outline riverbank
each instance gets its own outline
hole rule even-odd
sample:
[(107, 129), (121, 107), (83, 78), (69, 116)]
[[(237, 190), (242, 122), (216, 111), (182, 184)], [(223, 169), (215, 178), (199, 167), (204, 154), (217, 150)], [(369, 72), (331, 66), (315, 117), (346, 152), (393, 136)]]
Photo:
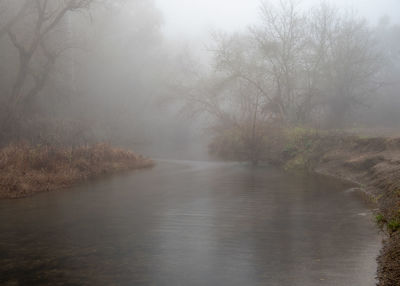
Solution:
[[(400, 139), (379, 137), (375, 138), (364, 138), (339, 132), (331, 132), (296, 128), (286, 129), (271, 129), (271, 137), (264, 139), (260, 160), (269, 162), (287, 170), (297, 169), (302, 170), (307, 170), (351, 181), (357, 183), (370, 201), (376, 205), (376, 222), (386, 235), (381, 253), (378, 259), (378, 272), (379, 286), (398, 286), (400, 279)], [(241, 159), (231, 155), (240, 154), (240, 146), (233, 144), (234, 140), (227, 138), (219, 137), (211, 146), (213, 153), (218, 155), (221, 145), (217, 142), (230, 142), (230, 148), (221, 157), (232, 159)]]
[(376, 222), (386, 235), (378, 261), (378, 286), (397, 286), (400, 280), (400, 139), (384, 138), (362, 138), (351, 136), (322, 134), (317, 132), (306, 132), (298, 135), (290, 145), (294, 147), (291, 154), (280, 153), (281, 163), (286, 168), (298, 168), (305, 167), (316, 172), (352, 181), (358, 184), (368, 197), (377, 207)]
[(154, 162), (151, 160), (135, 153), (117, 148), (114, 148), (106, 144), (100, 144), (70, 148), (62, 147), (40, 146), (33, 146), (26, 144), (12, 144), (0, 149), (0, 199), (15, 199), (30, 196), (36, 193), (58, 190), (63, 188), (67, 188), (77, 183), (91, 178), (95, 178), (114, 173), (126, 170), (154, 167)]

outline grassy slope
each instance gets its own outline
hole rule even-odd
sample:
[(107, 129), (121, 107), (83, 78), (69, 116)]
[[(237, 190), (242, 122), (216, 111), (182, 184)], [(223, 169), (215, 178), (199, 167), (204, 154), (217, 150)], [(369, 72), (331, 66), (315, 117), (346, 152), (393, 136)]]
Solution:
[(32, 146), (25, 144), (12, 144), (0, 150), (0, 199), (9, 198), (19, 198), (28, 196), (39, 192), (50, 191), (71, 186), (77, 182), (90, 178), (99, 177), (105, 174), (126, 170), (150, 167), (154, 165), (153, 161), (125, 150), (110, 147), (109, 145), (101, 144), (72, 148), (60, 148), (45, 146)]

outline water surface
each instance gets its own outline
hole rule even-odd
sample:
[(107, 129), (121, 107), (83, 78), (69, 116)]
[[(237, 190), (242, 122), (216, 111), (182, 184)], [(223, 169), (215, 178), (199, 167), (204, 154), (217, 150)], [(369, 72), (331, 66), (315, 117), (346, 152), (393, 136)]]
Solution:
[(132, 172), (84, 184), (71, 190), (42, 194), (22, 200), (0, 201), (0, 284), (11, 285), (248, 285), (311, 286), (330, 285), (341, 286), (356, 285), (375, 286), (376, 257), (380, 247), (380, 238), (365, 204), (351, 190), (349, 185), (327, 177), (284, 173), (270, 167), (253, 168), (242, 164), (180, 161), (161, 161), (154, 170)]

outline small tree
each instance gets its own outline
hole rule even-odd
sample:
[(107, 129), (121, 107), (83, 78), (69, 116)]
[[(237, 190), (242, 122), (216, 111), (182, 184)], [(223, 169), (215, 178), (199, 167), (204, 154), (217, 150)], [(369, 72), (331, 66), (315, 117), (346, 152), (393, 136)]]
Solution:
[[(183, 95), (186, 103), (184, 109), (189, 110), (193, 114), (205, 113), (212, 118), (213, 125), (212, 130), (217, 134), (230, 134), (237, 138), (241, 147), (235, 150), (237, 156), (255, 164), (260, 160), (265, 131), (262, 125), (270, 119), (272, 115), (264, 112), (265, 106), (271, 100), (266, 84), (266, 75), (257, 53), (256, 44), (250, 36), (237, 34), (232, 36), (220, 34), (214, 34), (215, 45), (212, 49), (213, 57), (213, 66), (211, 74), (195, 76), (189, 86), (183, 83), (177, 93)], [(186, 77), (185, 83), (189, 82)], [(200, 73), (191, 73), (197, 75)]]

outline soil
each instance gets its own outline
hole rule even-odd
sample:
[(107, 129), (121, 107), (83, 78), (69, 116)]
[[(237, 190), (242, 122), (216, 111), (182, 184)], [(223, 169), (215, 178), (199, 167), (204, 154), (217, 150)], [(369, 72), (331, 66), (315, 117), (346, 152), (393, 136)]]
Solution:
[(400, 286), (400, 139), (390, 138), (363, 138), (349, 137), (337, 144), (329, 145), (325, 148), (313, 148), (320, 153), (308, 155), (316, 157), (313, 162), (312, 169), (317, 172), (347, 180), (357, 183), (375, 205), (376, 203), (377, 210), (376, 214), (378, 223), (386, 235), (380, 255), (377, 259), (378, 263), (378, 286)]

